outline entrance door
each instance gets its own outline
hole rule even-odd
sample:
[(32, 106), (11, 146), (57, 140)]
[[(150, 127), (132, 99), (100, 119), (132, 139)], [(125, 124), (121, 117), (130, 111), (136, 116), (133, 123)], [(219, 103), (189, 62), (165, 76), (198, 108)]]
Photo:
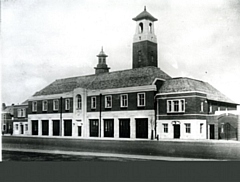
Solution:
[(173, 125), (174, 127), (174, 138), (180, 138), (180, 125), (178, 124)]
[(72, 120), (64, 120), (64, 136), (72, 136)]
[(20, 126), (21, 134), (24, 134), (24, 128), (22, 123)]
[(104, 122), (104, 137), (113, 137), (114, 135), (114, 120), (112, 119), (105, 119)]
[(99, 121), (97, 119), (88, 120), (90, 121), (90, 137), (98, 137), (99, 135)]
[(32, 120), (32, 135), (38, 135), (38, 121), (36, 120)]
[(148, 138), (148, 120), (147, 118), (144, 118), (140, 119), (136, 119), (136, 138)]
[(53, 136), (59, 136), (60, 134), (60, 121), (58, 120), (53, 120)]
[(130, 138), (130, 119), (120, 119), (119, 122), (119, 137), (122, 138)]
[(215, 133), (214, 124), (210, 124), (209, 127), (210, 125), (210, 139), (215, 139)]
[(49, 121), (47, 120), (42, 120), (42, 135), (49, 135)]

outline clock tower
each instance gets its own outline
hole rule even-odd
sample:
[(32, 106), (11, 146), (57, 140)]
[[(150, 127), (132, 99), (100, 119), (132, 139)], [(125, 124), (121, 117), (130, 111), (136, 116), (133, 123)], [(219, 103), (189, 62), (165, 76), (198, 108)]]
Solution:
[(155, 34), (154, 33), (154, 22), (158, 20), (151, 15), (151, 14), (146, 11), (146, 7), (144, 7), (144, 11), (134, 18), (132, 19), (137, 22), (136, 23), (136, 31), (133, 40), (133, 57), (132, 68), (137, 68), (149, 66), (153, 66), (158, 67), (157, 52), (157, 38)]

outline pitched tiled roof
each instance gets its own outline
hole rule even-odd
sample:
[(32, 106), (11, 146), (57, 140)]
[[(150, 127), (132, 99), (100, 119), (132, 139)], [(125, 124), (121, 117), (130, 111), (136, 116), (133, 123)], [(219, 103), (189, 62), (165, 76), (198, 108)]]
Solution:
[(237, 104), (234, 102), (208, 83), (202, 81), (189, 78), (181, 77), (179, 78), (173, 78), (168, 80), (164, 82), (163, 86), (159, 89), (159, 93), (174, 93), (192, 91), (198, 91), (203, 92), (207, 94), (207, 99), (217, 101), (231, 103)]
[(52, 83), (40, 91), (35, 93), (33, 96), (48, 95), (64, 93), (72, 91), (76, 88), (83, 88), (96, 90), (99, 89), (108, 89), (128, 87), (151, 85), (156, 78), (165, 79), (170, 79), (171, 77), (157, 67), (148, 66), (150, 67), (145, 67), (126, 70), (107, 73), (96, 75), (91, 75), (75, 77), (62, 79), (57, 80)]
[(153, 21), (157, 21), (157, 19), (150, 14), (150, 13), (146, 11), (146, 7), (145, 7), (143, 12), (142, 12), (134, 18), (132, 19), (136, 21), (140, 20), (145, 19)]

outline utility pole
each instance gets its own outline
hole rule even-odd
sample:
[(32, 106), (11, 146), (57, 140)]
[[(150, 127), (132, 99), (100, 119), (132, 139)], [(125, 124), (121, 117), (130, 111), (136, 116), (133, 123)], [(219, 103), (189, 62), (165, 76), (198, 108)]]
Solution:
[(60, 97), (60, 136), (62, 136), (62, 97)]
[(100, 109), (99, 113), (100, 111), (99, 116), (99, 124), (100, 122), (99, 127), (99, 131), (100, 129), (99, 135), (101, 138), (101, 119), (102, 105), (102, 95), (100, 92)]

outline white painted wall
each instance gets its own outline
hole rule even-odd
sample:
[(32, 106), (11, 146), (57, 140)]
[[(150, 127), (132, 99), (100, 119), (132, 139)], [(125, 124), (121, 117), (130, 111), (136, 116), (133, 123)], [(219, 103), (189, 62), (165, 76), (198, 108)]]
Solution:
[[(207, 130), (206, 124), (206, 120), (178, 120), (180, 123), (180, 139), (205, 139), (207, 138), (206, 134)], [(174, 135), (172, 120), (157, 120), (157, 135), (159, 135), (159, 138), (162, 139), (173, 139)], [(191, 125), (191, 131), (190, 133), (186, 133), (186, 125), (184, 125), (188, 123), (192, 124)], [(163, 124), (168, 124), (168, 133), (164, 133), (164, 129)], [(203, 123), (202, 128), (202, 133), (200, 133), (200, 124)]]

